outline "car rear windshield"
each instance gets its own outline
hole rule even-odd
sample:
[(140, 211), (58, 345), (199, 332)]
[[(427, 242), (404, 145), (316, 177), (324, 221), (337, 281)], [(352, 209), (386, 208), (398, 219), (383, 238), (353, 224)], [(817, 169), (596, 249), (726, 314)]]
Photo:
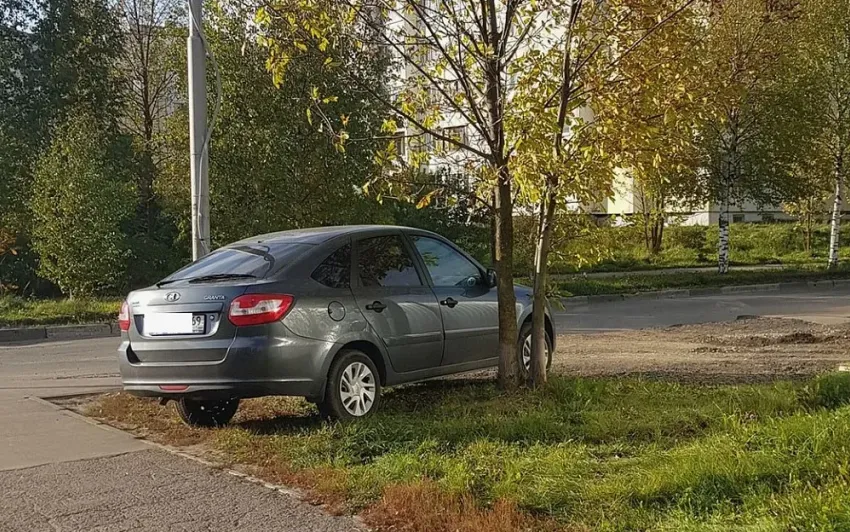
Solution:
[(299, 243), (277, 242), (273, 243), (242, 245), (237, 245), (221, 248), (189, 265), (169, 276), (164, 280), (183, 279), (188, 279), (211, 275), (229, 274), (242, 275), (249, 275), (259, 278), (263, 278), (270, 274), (275, 272), (282, 266), (290, 262), (296, 256), (312, 246), (308, 244)]

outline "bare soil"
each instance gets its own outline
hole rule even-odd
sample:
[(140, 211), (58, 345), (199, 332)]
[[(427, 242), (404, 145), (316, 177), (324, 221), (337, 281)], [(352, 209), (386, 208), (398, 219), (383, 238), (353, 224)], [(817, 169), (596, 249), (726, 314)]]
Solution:
[(793, 319), (745, 318), (734, 322), (701, 324), (598, 334), (560, 335), (553, 363), (553, 371), (563, 374), (587, 376), (643, 375), (694, 382), (744, 382), (770, 380), (778, 378), (801, 378), (814, 374), (838, 369), (839, 365), (850, 364), (850, 324), (827, 326)]

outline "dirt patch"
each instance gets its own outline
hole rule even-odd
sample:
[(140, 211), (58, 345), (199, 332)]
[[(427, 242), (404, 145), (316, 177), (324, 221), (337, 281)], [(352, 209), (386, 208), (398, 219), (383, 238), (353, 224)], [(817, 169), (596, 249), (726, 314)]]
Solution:
[(560, 336), (557, 352), (553, 360), (553, 369), (560, 373), (587, 376), (605, 376), (635, 374), (689, 381), (708, 382), (743, 382), (769, 380), (779, 378), (799, 378), (834, 369), (850, 360), (850, 325), (828, 326), (790, 319), (749, 318), (731, 322), (688, 325), (660, 329)]

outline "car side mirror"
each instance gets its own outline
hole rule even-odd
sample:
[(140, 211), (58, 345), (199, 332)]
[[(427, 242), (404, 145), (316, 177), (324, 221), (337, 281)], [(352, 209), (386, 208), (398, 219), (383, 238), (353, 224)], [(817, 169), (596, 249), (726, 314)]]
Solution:
[(493, 288), (497, 286), (497, 275), (494, 269), (491, 268), (486, 270), (486, 284), (489, 288)]

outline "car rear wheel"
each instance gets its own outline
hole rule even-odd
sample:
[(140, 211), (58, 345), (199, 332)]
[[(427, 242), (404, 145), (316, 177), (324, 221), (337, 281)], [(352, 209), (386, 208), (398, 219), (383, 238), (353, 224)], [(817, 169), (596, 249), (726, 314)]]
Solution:
[(375, 365), (369, 357), (359, 350), (344, 350), (333, 363), (330, 370), (324, 400), (319, 406), (320, 412), (327, 417), (339, 420), (349, 420), (361, 418), (368, 416), (378, 408), (381, 397), (381, 388), (379, 374)]
[[(519, 360), (520, 369), (524, 379), (527, 379), (531, 370), (532, 340), (531, 329), (532, 329), (530, 321), (523, 324), (520, 330), (517, 352)], [(547, 372), (551, 368), (552, 360), (552, 340), (548, 332), (546, 332), (546, 353), (547, 361), (546, 368)]]
[(176, 401), (177, 411), (182, 421), (189, 426), (212, 428), (226, 425), (234, 417), (239, 405), (239, 398), (233, 398), (218, 400), (202, 400), (184, 397)]

